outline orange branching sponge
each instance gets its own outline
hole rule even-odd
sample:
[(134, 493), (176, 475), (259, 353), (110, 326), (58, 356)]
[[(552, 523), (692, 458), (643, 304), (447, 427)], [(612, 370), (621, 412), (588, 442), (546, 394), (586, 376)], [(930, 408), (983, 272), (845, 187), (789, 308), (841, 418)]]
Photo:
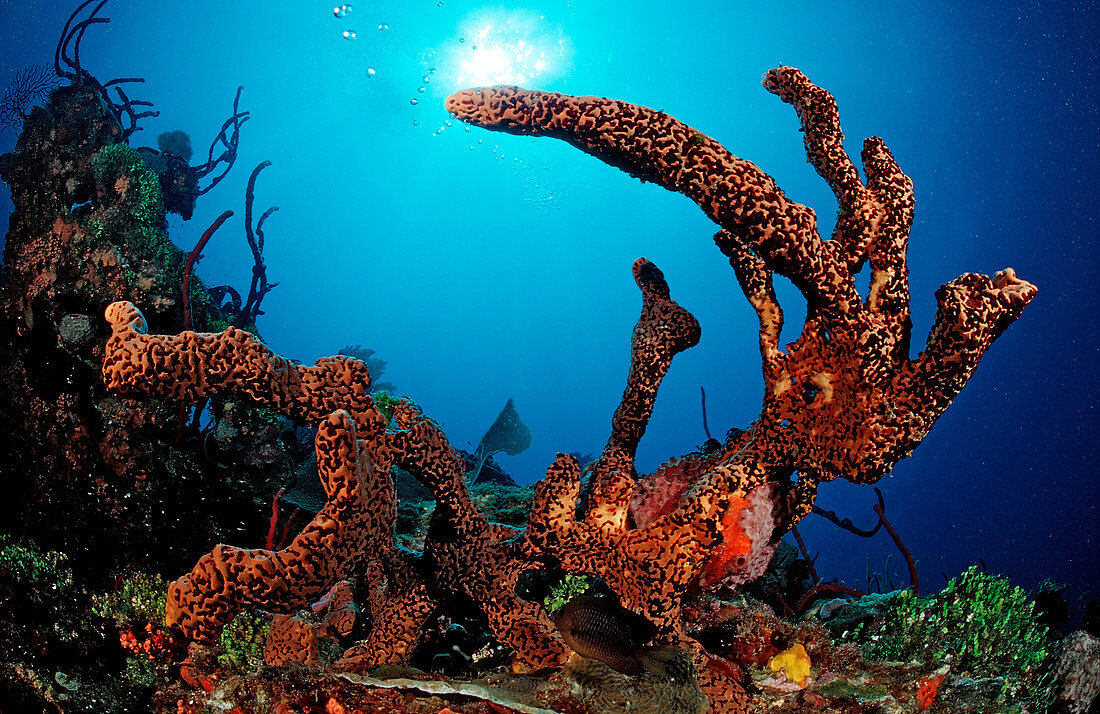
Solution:
[(474, 504), (466, 488), (465, 467), (438, 426), (407, 401), (402, 401), (394, 409), (393, 418), (398, 428), (391, 436), (391, 447), (397, 455), (395, 463), (413, 475), (433, 493), (436, 503), (423, 550), (424, 560), (433, 565), (428, 579), (436, 596), (443, 602), (466, 597), (480, 605), (493, 632), (500, 641), (513, 648), (524, 665), (537, 668), (559, 666), (569, 654), (543, 608), (516, 595), (516, 585), (521, 574), (540, 567), (538, 561), (526, 558), (521, 550), (520, 532), (514, 528), (489, 522)]
[(392, 458), (375, 439), (385, 429), (385, 419), (374, 407), (369, 394), (370, 377), (364, 364), (354, 359), (328, 358), (311, 367), (298, 367), (271, 352), (250, 334), (231, 328), (220, 334), (183, 333), (175, 336), (147, 335), (142, 313), (130, 303), (117, 302), (105, 310), (113, 331), (106, 347), (103, 372), (109, 388), (128, 393), (150, 394), (188, 401), (232, 390), (297, 418), (320, 423), (315, 443), (319, 474), (329, 502), (286, 548), (276, 551), (219, 545), (198, 561), (190, 573), (170, 584), (165, 621), (196, 641), (209, 643), (235, 614), (252, 606), (276, 612), (291, 612), (309, 605), (369, 555), (380, 558), (392, 551), (391, 533), (396, 513), (390, 469)]
[[(220, 544), (170, 587), (166, 619), (195, 641), (208, 642), (235, 613), (251, 607), (289, 613), (308, 606), (335, 582), (361, 565), (368, 575), (372, 628), (367, 639), (346, 651), (340, 665), (350, 669), (369, 669), (381, 664), (405, 662), (421, 636), (422, 625), (441, 598), (467, 597), (480, 604), (498, 638), (513, 647), (529, 666), (552, 666), (564, 660), (566, 651), (543, 609), (514, 595), (517, 578), (540, 564), (522, 559), (514, 539), (517, 530), (487, 522), (466, 491), (464, 466), (437, 425), (405, 401), (394, 407), (395, 430), (389, 432), (366, 392), (370, 379), (362, 362), (341, 358), (319, 360), (317, 368), (299, 368), (271, 352), (249, 334), (232, 329), (215, 336), (188, 332), (175, 336), (147, 335), (141, 313), (129, 303), (115, 303), (106, 310), (114, 331), (105, 351), (104, 374), (109, 386), (117, 390), (184, 400), (228, 392), (239, 393), (305, 421), (322, 420), (316, 440), (319, 475), (330, 499), (324, 508), (284, 550), (246, 550)], [(395, 548), (391, 539), (395, 509), (390, 467), (397, 464), (417, 477), (434, 493), (437, 503), (424, 553), (430, 572)], [(282, 618), (273, 646), (280, 661), (312, 661), (316, 655), (294, 618)]]
[(269, 666), (277, 666), (292, 662), (299, 662), (312, 665), (320, 664), (321, 638), (330, 637), (337, 640), (346, 637), (353, 629), (358, 611), (352, 598), (351, 584), (343, 579), (332, 587), (321, 600), (312, 605), (312, 612), (300, 611), (296, 614), (277, 614), (273, 616), (270, 631), (264, 645), (264, 662)]
[[(504, 132), (557, 137), (645, 181), (651, 181), (692, 198), (722, 229), (714, 239), (730, 261), (745, 294), (759, 316), (765, 387), (763, 412), (751, 429), (729, 440), (718, 464), (749, 460), (766, 470), (768, 480), (781, 481), (798, 471), (797, 494), (784, 518), (787, 527), (810, 510), (818, 483), (841, 477), (860, 484), (874, 483), (918, 444), (972, 373), (985, 350), (1020, 313), (1037, 290), (1007, 268), (993, 278), (967, 273), (938, 290), (939, 311), (923, 354), (909, 360), (910, 333), (908, 271), (905, 259), (914, 206), (912, 185), (880, 138), (866, 139), (862, 154), (866, 183), (846, 153), (835, 99), (793, 67), (780, 67), (765, 74), (764, 87), (795, 108), (801, 120), (809, 160), (833, 190), (840, 207), (836, 231), (828, 242), (818, 235), (814, 210), (787, 198), (772, 179), (752, 163), (732, 154), (716, 141), (662, 112), (614, 100), (503, 87), (462, 90), (447, 99), (447, 109), (462, 121)], [(806, 297), (809, 308), (802, 336), (785, 351), (778, 345), (783, 316), (772, 286), (773, 272), (790, 279)], [(864, 300), (853, 281), (865, 263), (870, 265), (870, 287)]]
[(107, 344), (102, 371), (108, 388), (124, 394), (151, 395), (182, 402), (192, 402), (231, 390), (301, 421), (316, 423), (339, 408), (348, 412), (360, 429), (376, 424), (385, 425), (385, 419), (375, 409), (370, 396), (370, 376), (364, 362), (343, 356), (321, 358), (314, 366), (296, 365), (272, 352), (250, 333), (231, 327), (220, 333), (184, 332), (178, 335), (148, 335), (146, 322), (139, 309), (130, 302), (117, 302), (108, 306), (105, 315), (113, 330)]
[(191, 572), (169, 585), (166, 622), (181, 629), (191, 640), (208, 643), (237, 612), (251, 607), (277, 612), (290, 612), (307, 606), (368, 556), (388, 548), (396, 512), (388, 465), (380, 453), (369, 454), (364, 442), (357, 441), (354, 422), (346, 412), (337, 411), (327, 417), (319, 426), (316, 441), (319, 474), (328, 496), (328, 503), (285, 549), (273, 551), (219, 545), (197, 562)]
[[(744, 548), (737, 530), (749, 535), (734, 499), (759, 498), (752, 527), (772, 543), (813, 508), (819, 482), (842, 478), (862, 485), (876, 482), (917, 445), (970, 377), (986, 349), (1017, 317), (1038, 291), (1007, 268), (992, 278), (968, 273), (939, 288), (939, 311), (923, 352), (911, 360), (907, 245), (914, 209), (912, 184), (879, 137), (865, 140), (862, 153), (866, 182), (846, 152), (835, 99), (794, 68), (780, 67), (765, 74), (764, 87), (794, 107), (801, 121), (808, 159), (834, 192), (840, 209), (832, 240), (821, 239), (813, 210), (788, 198), (769, 175), (704, 134), (665, 113), (616, 100), (503, 87), (470, 88), (449, 96), (446, 109), (466, 123), (508, 133), (559, 138), (638, 178), (686, 195), (722, 228), (714, 238), (758, 317), (765, 394), (759, 418), (745, 431), (731, 430), (722, 449), (685, 457), (636, 483), (632, 452), (652, 410), (652, 397), (673, 353), (694, 343), (681, 337), (687, 323), (667, 301), (667, 290), (639, 279), (647, 304), (653, 299), (664, 308), (638, 321), (628, 384), (604, 455), (594, 464), (586, 512), (574, 518), (582, 482), (575, 462), (561, 455), (538, 488), (527, 539), (534, 552), (555, 552), (566, 568), (600, 575), (626, 605), (652, 619), (668, 637), (680, 636), (680, 602), (687, 585), (696, 581), (713, 553)], [(807, 317), (800, 337), (785, 350), (779, 345), (784, 316), (772, 285), (775, 273), (791, 280), (807, 300)], [(767, 561), (768, 551), (750, 536), (753, 544), (743, 569)], [(866, 263), (871, 281), (864, 300), (854, 282)], [(765, 505), (760, 487), (770, 485)], [(636, 372), (644, 389), (633, 388)]]
[(264, 663), (268, 666), (279, 666), (292, 662), (317, 666), (320, 662), (320, 647), (318, 634), (316, 628), (300, 615), (284, 614), (275, 614), (272, 619), (270, 631), (264, 645), (263, 655)]
[(611, 435), (602, 455), (591, 466), (591, 494), (583, 520), (575, 516), (581, 485), (581, 472), (574, 457), (560, 454), (536, 489), (526, 536), (526, 548), (532, 557), (553, 556), (568, 570), (591, 573), (605, 579), (620, 597), (623, 605), (646, 616), (666, 632), (679, 631), (679, 600), (719, 536), (718, 527), (734, 489), (718, 487), (701, 492), (694, 508), (655, 520), (643, 527), (634, 527), (627, 517), (634, 480), (632, 475), (635, 450), (650, 417), (657, 390), (675, 354), (695, 344), (699, 337), (698, 322), (669, 296), (668, 286), (659, 268), (642, 258), (634, 266), (635, 279), (643, 295), (642, 312), (633, 334), (631, 364), (623, 397), (612, 419)]
[(629, 513), (635, 482), (633, 464), (637, 445), (647, 426), (659, 386), (675, 354), (694, 345), (699, 339), (699, 325), (693, 316), (671, 299), (669, 288), (659, 268), (643, 258), (634, 263), (634, 275), (642, 294), (642, 311), (633, 333), (630, 368), (622, 400), (612, 419), (611, 434), (602, 455), (590, 466), (591, 488), (584, 513), (578, 517), (577, 504), (581, 494), (581, 471), (575, 458), (561, 453), (537, 486), (523, 546), (531, 560), (553, 557), (568, 571), (599, 575), (618, 596), (623, 606), (645, 616), (658, 627), (658, 638), (686, 645), (694, 657), (700, 683), (716, 712), (748, 712), (748, 697), (740, 685), (706, 666), (707, 658), (682, 630), (681, 605), (685, 593), (700, 575), (704, 562), (723, 541), (721, 523), (731, 509), (729, 535), (732, 544), (745, 534), (739, 527), (746, 487), (765, 486), (756, 473), (741, 467), (709, 470), (676, 509), (643, 524), (632, 523)]
[[(673, 356), (700, 340), (699, 323), (671, 298), (663, 273), (644, 258), (634, 263), (634, 277), (642, 293), (642, 311), (633, 335), (627, 383), (602, 454), (589, 468), (588, 492), (582, 495), (582, 475), (575, 458), (560, 454), (538, 486), (525, 533), (488, 522), (468, 498), (462, 465), (437, 426), (407, 403), (394, 410), (395, 430), (389, 431), (369, 400), (366, 368), (355, 360), (323, 359), (315, 367), (295, 367), (238, 330), (212, 335), (147, 336), (137, 309), (120, 302), (107, 309), (113, 327), (103, 371), (111, 388), (187, 401), (229, 389), (308, 421), (324, 420), (317, 441), (321, 475), (330, 487), (329, 504), (286, 551), (244, 551), (220, 545), (172, 588), (178, 621), (202, 638), (234, 608), (246, 605), (292, 609), (315, 597), (371, 549), (378, 552), (364, 560), (372, 587), (370, 607), (378, 640), (349, 650), (345, 659), (361, 667), (405, 658), (434, 603), (461, 594), (481, 606), (494, 633), (532, 667), (559, 663), (566, 652), (539, 606), (515, 598), (517, 576), (553, 558), (569, 571), (599, 575), (627, 607), (653, 621), (661, 641), (682, 643), (691, 651), (713, 711), (747, 713), (750, 699), (730, 674), (706, 665), (706, 655), (683, 631), (681, 604), (690, 587), (741, 583), (764, 567), (776, 540), (812, 508), (819, 483), (842, 477), (857, 484), (875, 483), (918, 444), (970, 377), (985, 351), (1033, 298), (1037, 289), (1007, 269), (992, 277), (966, 273), (937, 290), (939, 309), (923, 352), (911, 360), (907, 245), (914, 207), (912, 185), (880, 138), (869, 138), (862, 148), (865, 182), (844, 148), (835, 100), (796, 69), (783, 66), (766, 73), (763, 86), (794, 107), (802, 123), (808, 159), (836, 195), (840, 210), (832, 240), (821, 239), (813, 210), (787, 198), (770, 176), (701, 133), (661, 112), (619, 101), (502, 87), (466, 90), (449, 97), (446, 107), (463, 121), (506, 132), (559, 137), (610, 164), (692, 198), (722, 229), (714, 237), (758, 319), (765, 392), (760, 416), (746, 431), (731, 430), (721, 448), (683, 457), (638, 480), (633, 459)], [(366, 491), (391, 510), (393, 488), (386, 476), (392, 463), (404, 467), (431, 489), (437, 503), (422, 560), (404, 560), (375, 536), (377, 523), (360, 513)], [(789, 278), (807, 299), (807, 316), (799, 339), (781, 349), (783, 314), (773, 288), (774, 274)], [(866, 263), (871, 281), (865, 299), (856, 288), (855, 278)]]

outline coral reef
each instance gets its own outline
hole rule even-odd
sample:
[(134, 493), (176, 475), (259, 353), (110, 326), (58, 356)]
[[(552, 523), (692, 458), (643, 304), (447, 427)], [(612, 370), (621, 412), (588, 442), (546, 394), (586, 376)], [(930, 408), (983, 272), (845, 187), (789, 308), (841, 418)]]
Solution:
[[(139, 622), (119, 628), (98, 612), (95, 597), (125, 587), (127, 575), (135, 571), (179, 573), (214, 541), (244, 538), (262, 519), (255, 509), (296, 455), (282, 426), (250, 441), (262, 460), (219, 463), (203, 448), (208, 434), (185, 429), (185, 412), (178, 406), (108, 394), (100, 374), (106, 330), (100, 315), (108, 304), (121, 298), (140, 305), (157, 331), (176, 332), (182, 328), (181, 253), (168, 238), (163, 178), (147, 162), (148, 153), (125, 143), (146, 111), (142, 102), (128, 100), (116, 81), (98, 82), (80, 62), (79, 40), (90, 27), (107, 21), (95, 15), (105, 3), (82, 3), (62, 32), (55, 69), (62, 81), (41, 105), (20, 109), (21, 132), (12, 151), (0, 157), (0, 177), (10, 188), (14, 207), (8, 223), (0, 283), (0, 409), (6, 427), (0, 431), (0, 477), (7, 495), (0, 506), (3, 531), (28, 552), (65, 553), (66, 586), (24, 577), (0, 608), (0, 702), (16, 711), (64, 710), (112, 711), (162, 683), (159, 668), (177, 655), (164, 632), (162, 601), (157, 623)], [(195, 326), (206, 329), (227, 323), (200, 280), (191, 285)], [(262, 409), (241, 404), (235, 411), (235, 424), (249, 424)], [(213, 430), (227, 404), (215, 402)], [(149, 652), (166, 654), (150, 667)], [(76, 16), (94, 4), (91, 16)]]
[[(134, 151), (120, 142), (122, 132), (112, 114), (86, 85), (70, 85), (55, 89), (45, 107), (35, 107), (26, 120), (14, 151), (6, 157), (4, 179), (11, 187), (14, 207), (5, 244), (0, 302), (0, 410), (18, 416), (23, 429), (0, 432), (0, 443), (6, 456), (0, 467), (12, 497), (0, 509), (6, 521), (49, 548), (76, 548), (77, 570), (107, 576), (120, 565), (163, 567), (174, 558), (167, 551), (204, 537), (207, 522), (219, 531), (227, 520), (209, 512), (175, 515), (198, 504), (180, 495), (188, 490), (191, 478), (210, 470), (210, 465), (181, 449), (176, 440), (179, 416), (176, 407), (124, 400), (106, 393), (99, 372), (106, 332), (99, 316), (108, 303), (123, 298), (141, 305), (158, 329), (174, 332), (181, 327), (180, 252), (167, 238), (158, 180)], [(195, 324), (208, 325), (220, 317), (208, 298), (196, 306)], [(241, 505), (240, 497), (225, 493), (215, 477), (206, 487)], [(194, 292), (206, 292), (199, 282)]]
[[(615, 101), (503, 88), (461, 91), (447, 105), (459, 118), (492, 129), (560, 137), (627, 171), (693, 198), (722, 228), (715, 238), (759, 318), (766, 396), (757, 422), (640, 477), (633, 460), (672, 358), (699, 341), (699, 322), (674, 300), (662, 271), (643, 258), (632, 267), (642, 298), (625, 386), (603, 454), (589, 464), (562, 453), (533, 490), (466, 482), (499, 447), (514, 453), (531, 441), (510, 402), (473, 457), (455, 451), (440, 427), (408, 400), (372, 392), (370, 365), (352, 357), (326, 358), (306, 367), (274, 354), (253, 333), (267, 291), (263, 228), (274, 207), (252, 220), (256, 169), (246, 190), (245, 231), (254, 262), (247, 300), (230, 288), (207, 290), (191, 272), (225, 211), (186, 258), (167, 238), (167, 211), (183, 215), (232, 168), (247, 113), (239, 110), (240, 90), (203, 163), (191, 167), (191, 139), (181, 131), (162, 133), (155, 149), (128, 145), (152, 107), (123, 90), (141, 79), (97, 80), (82, 62), (80, 43), (107, 1), (87, 0), (69, 17), (57, 45), (53, 71), (67, 82), (36, 107), (48, 81), (29, 74), (0, 103), (0, 119), (23, 125), (15, 150), (0, 160), (14, 203), (0, 283), (0, 410), (21, 423), (0, 433), (0, 475), (8, 494), (0, 514), (0, 708), (17, 710), (296, 711), (696, 711), (803, 710), (869, 711), (880, 702), (905, 711), (941, 706), (945, 693), (1040, 698), (1049, 642), (1016, 592), (969, 573), (931, 602), (903, 593), (863, 608), (859, 600), (816, 604), (796, 626), (751, 600), (720, 601), (764, 572), (785, 533), (813, 507), (817, 484), (837, 478), (872, 484), (917, 444), (964, 384), (984, 352), (1036, 292), (1008, 270), (991, 279), (967, 274), (939, 290), (940, 311), (923, 354), (910, 361), (905, 249), (913, 210), (911, 185), (878, 138), (864, 144), (865, 185), (843, 149), (833, 97), (791, 67), (768, 72), (764, 85), (799, 111), (811, 161), (837, 195), (842, 212), (832, 241), (820, 240), (811, 209), (788, 200), (767, 174), (662, 112)], [(592, 593), (658, 633), (639, 647), (670, 653), (665, 676), (628, 677), (569, 650), (547, 612)], [(1078, 712), (1095, 693), (1095, 637), (1074, 635), (1063, 641), (1056, 669), (1062, 704)], [(280, 486), (304, 471), (318, 481), (315, 515), (295, 533), (288, 518), (278, 540)], [(772, 287), (773, 273), (792, 279), (810, 303), (802, 336), (785, 352), (777, 344), (783, 317)], [(834, 644), (815, 617), (859, 635), (889, 627), (867, 654), (904, 656), (906, 663), (866, 663), (853, 644)], [(802, 571), (786, 557), (787, 573), (762, 579), (797, 591)], [(944, 644), (914, 622), (955, 628), (966, 640)], [(871, 292), (861, 299), (853, 280), (865, 262), (871, 265)], [(980, 642), (987, 631), (1012, 640), (1015, 648)], [(173, 582), (149, 573), (186, 571)], [(996, 673), (996, 687), (975, 675)]]
[[(516, 596), (518, 577), (552, 563), (575, 575), (597, 576), (625, 607), (651, 620), (660, 640), (683, 647), (713, 711), (747, 712), (750, 703), (736, 671), (701, 646), (685, 627), (684, 597), (694, 588), (745, 582), (763, 572), (778, 538), (812, 508), (818, 483), (838, 478), (872, 484), (915, 447), (965, 383), (990, 343), (1017, 317), (1036, 289), (1007, 270), (992, 279), (968, 273), (939, 290), (939, 312), (924, 352), (911, 361), (905, 252), (912, 211), (912, 187), (879, 138), (864, 142), (865, 186), (841, 146), (836, 106), (831, 96), (790, 67), (768, 72), (764, 86), (798, 109), (810, 160), (837, 194), (842, 213), (832, 241), (820, 240), (811, 210), (786, 198), (766, 173), (663, 113), (615, 101), (500, 88), (461, 91), (448, 100), (448, 109), (465, 121), (504, 131), (558, 136), (618, 167), (691, 197), (723, 228), (715, 238), (759, 317), (766, 392), (760, 418), (745, 431), (731, 430), (722, 447), (686, 456), (639, 480), (632, 461), (673, 356), (697, 343), (701, 329), (694, 317), (673, 300), (662, 272), (645, 258), (634, 262), (634, 277), (642, 293), (642, 313), (634, 330), (627, 383), (603, 454), (582, 472), (575, 458), (561, 454), (538, 485), (525, 529), (492, 524), (470, 498), (463, 464), (437, 425), (406, 401), (394, 403), (389, 420), (372, 404), (367, 366), (355, 359), (327, 358), (313, 367), (293, 366), (238, 329), (212, 334), (149, 335), (135, 306), (116, 302), (105, 311), (113, 331), (104, 353), (103, 374), (111, 390), (188, 402), (235, 394), (307, 423), (320, 423), (315, 450), (329, 502), (287, 548), (276, 552), (219, 546), (169, 588), (168, 619), (197, 641), (208, 641), (239, 612), (253, 606), (284, 614), (271, 631), (301, 644), (306, 660), (315, 660), (306, 622), (290, 615), (357, 567), (366, 573), (372, 625), (366, 641), (350, 648), (337, 666), (354, 670), (407, 661), (427, 617), (440, 602), (469, 602), (484, 615), (491, 632), (529, 668), (563, 664), (567, 651), (541, 607)], [(392, 547), (394, 465), (409, 472), (431, 492), (435, 504), (419, 555), (406, 554)], [(801, 337), (784, 352), (777, 345), (783, 316), (771, 286), (773, 272), (793, 280), (810, 304)], [(853, 282), (865, 261), (871, 264), (871, 291), (864, 301)]]

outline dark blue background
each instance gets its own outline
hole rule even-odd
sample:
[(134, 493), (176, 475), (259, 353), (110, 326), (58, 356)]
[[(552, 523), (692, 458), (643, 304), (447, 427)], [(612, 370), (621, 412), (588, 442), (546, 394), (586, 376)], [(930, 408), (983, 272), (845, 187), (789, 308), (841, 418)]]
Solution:
[[(761, 385), (754, 316), (710, 238), (716, 227), (686, 198), (637, 181), (559, 142), (498, 135), (449, 124), (441, 100), (461, 85), (522, 79), (526, 86), (618, 98), (668, 111), (774, 175), (790, 197), (816, 208), (824, 231), (831, 229), (836, 203), (806, 162), (795, 112), (759, 87), (761, 73), (778, 64), (796, 65), (838, 99), (850, 153), (870, 134), (882, 136), (916, 185), (918, 210), (910, 247), (915, 351), (921, 347), (935, 311), (934, 289), (965, 271), (992, 273), (1008, 265), (1041, 288), (1034, 302), (990, 351), (972, 380), (915, 453), (882, 482), (888, 514), (916, 556), (927, 587), (979, 560), (1030, 589), (1047, 575), (1098, 594), (1096, 408), (1100, 381), (1097, 330), (1097, 11), (1090, 3), (845, 3), (769, 3), (768, 11), (726, 2), (544, 2), (502, 6), (430, 0), (357, 3), (343, 20), (321, 2), (114, 1), (104, 9), (112, 24), (90, 28), (83, 45), (84, 64), (101, 79), (141, 74), (149, 81), (130, 95), (154, 101), (161, 112), (131, 143), (154, 145), (159, 132), (183, 128), (201, 155), (228, 113), (237, 84), (252, 118), (243, 129), (241, 156), (230, 178), (203, 199), (189, 224), (172, 218), (171, 237), (187, 250), (216, 215), (230, 207), (238, 214), (212, 241), (198, 270), (207, 283), (246, 286), (250, 265), (242, 227), (244, 181), (260, 160), (273, 160), (258, 182), (257, 207), (282, 206), (266, 227), (269, 276), (281, 285), (266, 298), (259, 328), (273, 349), (306, 362), (360, 342), (390, 362), (384, 376), (441, 422), (456, 445), (471, 448), (510, 396), (535, 434), (530, 451), (501, 461), (523, 483), (538, 479), (557, 451), (599, 452), (624, 383), (629, 337), (640, 304), (629, 265), (643, 255), (663, 268), (675, 298), (701, 319), (703, 341), (674, 362), (638, 458), (644, 471), (703, 442), (698, 387), (706, 386), (712, 432), (749, 424), (759, 410)], [(49, 63), (70, 3), (0, 2), (0, 86), (28, 63)], [(863, 585), (866, 570), (882, 571), (890, 554), (894, 583), (906, 582), (904, 566), (885, 533), (865, 542), (811, 516), (801, 528), (824, 576)], [(870, 525), (872, 489), (834, 484), (822, 488), (819, 504)], [(476, 80), (463, 62), (510, 57), (512, 77), (483, 72)], [(805, 306), (788, 284), (782, 294), (792, 340)], [(3, 130), (0, 150), (10, 150), (16, 134)]]

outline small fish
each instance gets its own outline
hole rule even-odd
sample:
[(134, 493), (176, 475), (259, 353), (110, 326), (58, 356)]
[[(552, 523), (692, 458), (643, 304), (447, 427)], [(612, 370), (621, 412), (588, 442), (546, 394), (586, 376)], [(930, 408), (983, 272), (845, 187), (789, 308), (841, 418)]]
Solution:
[(577, 596), (561, 607), (552, 617), (566, 644), (581, 656), (599, 660), (620, 673), (633, 676), (648, 671), (659, 676), (670, 676), (665, 663), (679, 652), (679, 648), (668, 646), (650, 646), (645, 644), (655, 636), (657, 629), (649, 620), (623, 607), (611, 597)]

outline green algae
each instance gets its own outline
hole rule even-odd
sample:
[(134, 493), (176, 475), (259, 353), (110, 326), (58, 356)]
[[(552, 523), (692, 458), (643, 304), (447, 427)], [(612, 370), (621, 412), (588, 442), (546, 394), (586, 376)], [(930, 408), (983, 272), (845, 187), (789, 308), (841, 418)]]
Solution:
[(909, 590), (898, 592), (880, 628), (858, 627), (845, 638), (857, 642), (868, 659), (876, 661), (917, 661), (947, 663), (955, 674), (1002, 678), (1001, 697), (1009, 701), (1025, 700), (1041, 704), (1046, 698), (1048, 687), (1043, 674), (1048, 668), (1052, 648), (1047, 628), (1040, 623), (1033, 603), (1022, 589), (1011, 585), (1008, 579), (990, 575), (973, 566), (953, 580), (937, 595), (922, 598)]

